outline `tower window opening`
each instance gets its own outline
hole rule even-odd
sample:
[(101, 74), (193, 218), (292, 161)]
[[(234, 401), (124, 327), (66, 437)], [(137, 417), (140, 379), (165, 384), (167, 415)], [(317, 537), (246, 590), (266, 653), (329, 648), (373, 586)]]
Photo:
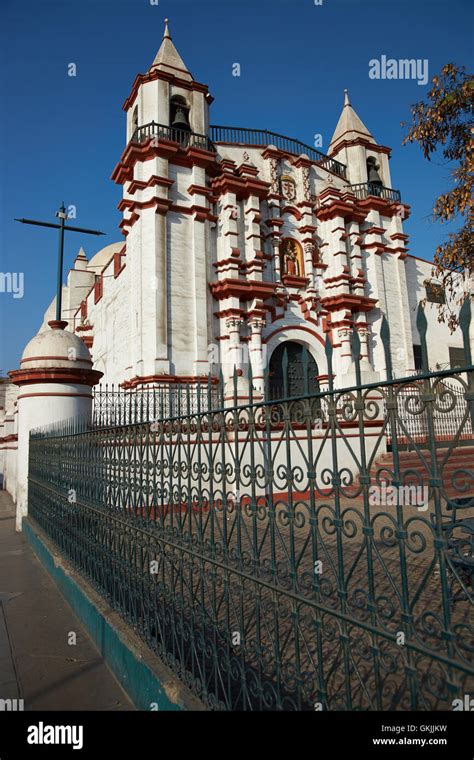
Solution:
[(376, 160), (374, 156), (369, 156), (366, 161), (368, 182), (369, 188), (369, 193), (373, 195), (380, 195), (381, 189), (383, 187), (383, 183), (381, 177), (379, 173), (380, 166)]
[(175, 95), (170, 100), (170, 119), (169, 121), (173, 139), (181, 143), (187, 143), (188, 139), (187, 133), (191, 132), (190, 117), (190, 108), (183, 96)]
[(138, 121), (138, 107), (137, 105), (134, 109), (132, 116), (131, 129), (131, 138), (132, 140), (137, 139)]

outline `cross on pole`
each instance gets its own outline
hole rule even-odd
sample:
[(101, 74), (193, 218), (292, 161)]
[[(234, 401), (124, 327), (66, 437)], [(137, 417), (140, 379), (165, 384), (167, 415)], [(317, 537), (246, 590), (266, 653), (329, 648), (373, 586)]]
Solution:
[(59, 229), (58, 261), (57, 280), (56, 311), (56, 321), (61, 321), (62, 301), (62, 282), (63, 268), (64, 246), (64, 234), (66, 230), (86, 234), (90, 234), (100, 236), (106, 234), (99, 231), (64, 224), (68, 218), (63, 201), (60, 209), (55, 213), (59, 219), (59, 223), (51, 223), (26, 219), (15, 219), (15, 221), (26, 224), (30, 224), (45, 227)]

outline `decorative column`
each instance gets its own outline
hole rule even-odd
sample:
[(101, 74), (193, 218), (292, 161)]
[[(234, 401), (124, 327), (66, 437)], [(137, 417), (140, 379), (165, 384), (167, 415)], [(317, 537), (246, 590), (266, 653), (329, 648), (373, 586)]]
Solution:
[(257, 395), (264, 396), (264, 373), (265, 365), (262, 347), (262, 330), (265, 324), (265, 319), (258, 317), (251, 317), (248, 321), (250, 331), (250, 341), (249, 356), (252, 367), (252, 376), (254, 389)]
[[(242, 346), (240, 338), (240, 328), (244, 321), (241, 317), (232, 317), (226, 320), (226, 326), (229, 336), (228, 357), (222, 365), (226, 365), (223, 375), (228, 379), (224, 387), (224, 403), (229, 406), (248, 403), (249, 397), (249, 389), (248, 378), (244, 377), (242, 367)], [(234, 377), (234, 370), (237, 375), (237, 397), (235, 396)]]
[(313, 295), (315, 288), (314, 265), (314, 235), (316, 232), (316, 218), (313, 200), (311, 190), (311, 176), (310, 174), (312, 163), (306, 154), (301, 154), (293, 165), (300, 170), (302, 193), (302, 198), (297, 205), (301, 212), (301, 219), (298, 229), (303, 247), (304, 253), (304, 273), (308, 280), (307, 292)]
[(16, 529), (21, 531), (22, 519), (27, 515), (28, 503), (29, 434), (31, 430), (69, 419), (90, 421), (92, 412), (92, 386), (98, 383), (103, 373), (92, 369), (92, 360), (89, 351), (81, 339), (73, 333), (64, 329), (68, 322), (62, 321), (51, 321), (48, 328), (37, 335), (28, 343), (23, 353), (19, 369), (9, 373), (12, 380), (20, 389), (18, 397), (18, 464), (16, 494), (17, 514)]
[(281, 201), (282, 197), (280, 192), (279, 167), (280, 161), (284, 154), (273, 145), (269, 145), (262, 153), (262, 157), (269, 162), (268, 172), (270, 183), (269, 191), (267, 197), (268, 217), (265, 222), (270, 231), (268, 237), (272, 249), (273, 259), (273, 266), (275, 282), (281, 283), (280, 246), (281, 234), (280, 230), (283, 225), (283, 220), (281, 217)]
[(242, 370), (242, 347), (240, 337), (240, 328), (243, 323), (243, 319), (239, 317), (231, 317), (225, 321), (225, 325), (229, 336), (228, 353), (228, 357), (225, 362), (228, 366), (228, 370), (225, 374), (228, 378), (232, 378), (234, 370), (234, 367), (237, 371)]

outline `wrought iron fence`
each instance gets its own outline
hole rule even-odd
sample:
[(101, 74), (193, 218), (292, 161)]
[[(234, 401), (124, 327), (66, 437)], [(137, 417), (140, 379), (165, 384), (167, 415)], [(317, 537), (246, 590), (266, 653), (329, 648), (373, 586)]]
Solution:
[[(473, 415), (474, 386), (465, 307), (463, 329), (468, 364), (460, 373), (448, 370), (417, 375), (424, 388), (419, 400), (429, 428), (425, 447), (418, 445), (406, 420), (413, 412), (408, 404), (400, 417), (400, 389), (414, 380), (393, 380), (387, 323), (382, 330), (388, 381), (369, 385), (360, 384), (360, 342), (355, 332), (351, 340), (358, 384), (346, 389), (333, 388), (331, 342), (327, 339), (328, 389), (296, 398), (254, 402), (251, 381), (249, 404), (237, 406), (238, 376), (234, 378), (234, 404), (194, 411), (147, 422), (81, 426), (75, 422), (31, 434), (29, 465), (29, 514), (52, 539), (62, 553), (210, 709), (251, 710), (443, 710), (474, 688), (473, 575), (474, 442), (459, 455), (457, 444)], [(436, 444), (434, 414), (447, 415), (460, 404), (456, 432), (441, 450)], [(426, 321), (421, 310), (418, 323), (426, 369)], [(412, 443), (413, 452), (399, 451), (397, 429)], [(456, 386), (447, 405), (437, 387)], [(387, 430), (393, 431), (391, 453), (386, 448)]]
[[(473, 438), (473, 421), (469, 415), (464, 421), (465, 406), (464, 401), (464, 390), (455, 382), (451, 382), (444, 377), (436, 384), (437, 402), (433, 409), (432, 417), (434, 436), (437, 445), (442, 446), (445, 441), (452, 441), (457, 434), (459, 446), (465, 441), (470, 442)], [(397, 403), (397, 418), (400, 423), (393, 432), (388, 425), (387, 434), (387, 441), (390, 447), (392, 436), (396, 435), (399, 446), (409, 447), (411, 441), (420, 445), (426, 444), (429, 434), (429, 420), (424, 401), (424, 395), (425, 389), (423, 381), (413, 380), (410, 384), (406, 383), (401, 385), (395, 392)], [(404, 429), (409, 431), (410, 438), (403, 431)]]
[(208, 381), (191, 383), (157, 383), (131, 388), (125, 388), (112, 384), (100, 385), (93, 389), (93, 410), (92, 421), (95, 426), (123, 425), (139, 422), (153, 422), (154, 420), (197, 413), (221, 406), (223, 397), (222, 382)]

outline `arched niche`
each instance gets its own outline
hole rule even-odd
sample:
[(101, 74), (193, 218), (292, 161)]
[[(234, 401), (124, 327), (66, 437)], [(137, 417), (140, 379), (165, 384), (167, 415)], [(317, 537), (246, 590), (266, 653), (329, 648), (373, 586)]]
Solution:
[(138, 128), (138, 104), (134, 109), (132, 113), (131, 126), (131, 132), (130, 130), (131, 139), (133, 140), (137, 135), (135, 134)]
[(176, 94), (172, 96), (170, 99), (169, 123), (172, 128), (189, 132), (191, 131), (190, 120), (190, 107), (184, 96)]
[(305, 278), (303, 250), (301, 244), (293, 238), (287, 237), (282, 240), (280, 250), (280, 264), (282, 277), (287, 276)]

